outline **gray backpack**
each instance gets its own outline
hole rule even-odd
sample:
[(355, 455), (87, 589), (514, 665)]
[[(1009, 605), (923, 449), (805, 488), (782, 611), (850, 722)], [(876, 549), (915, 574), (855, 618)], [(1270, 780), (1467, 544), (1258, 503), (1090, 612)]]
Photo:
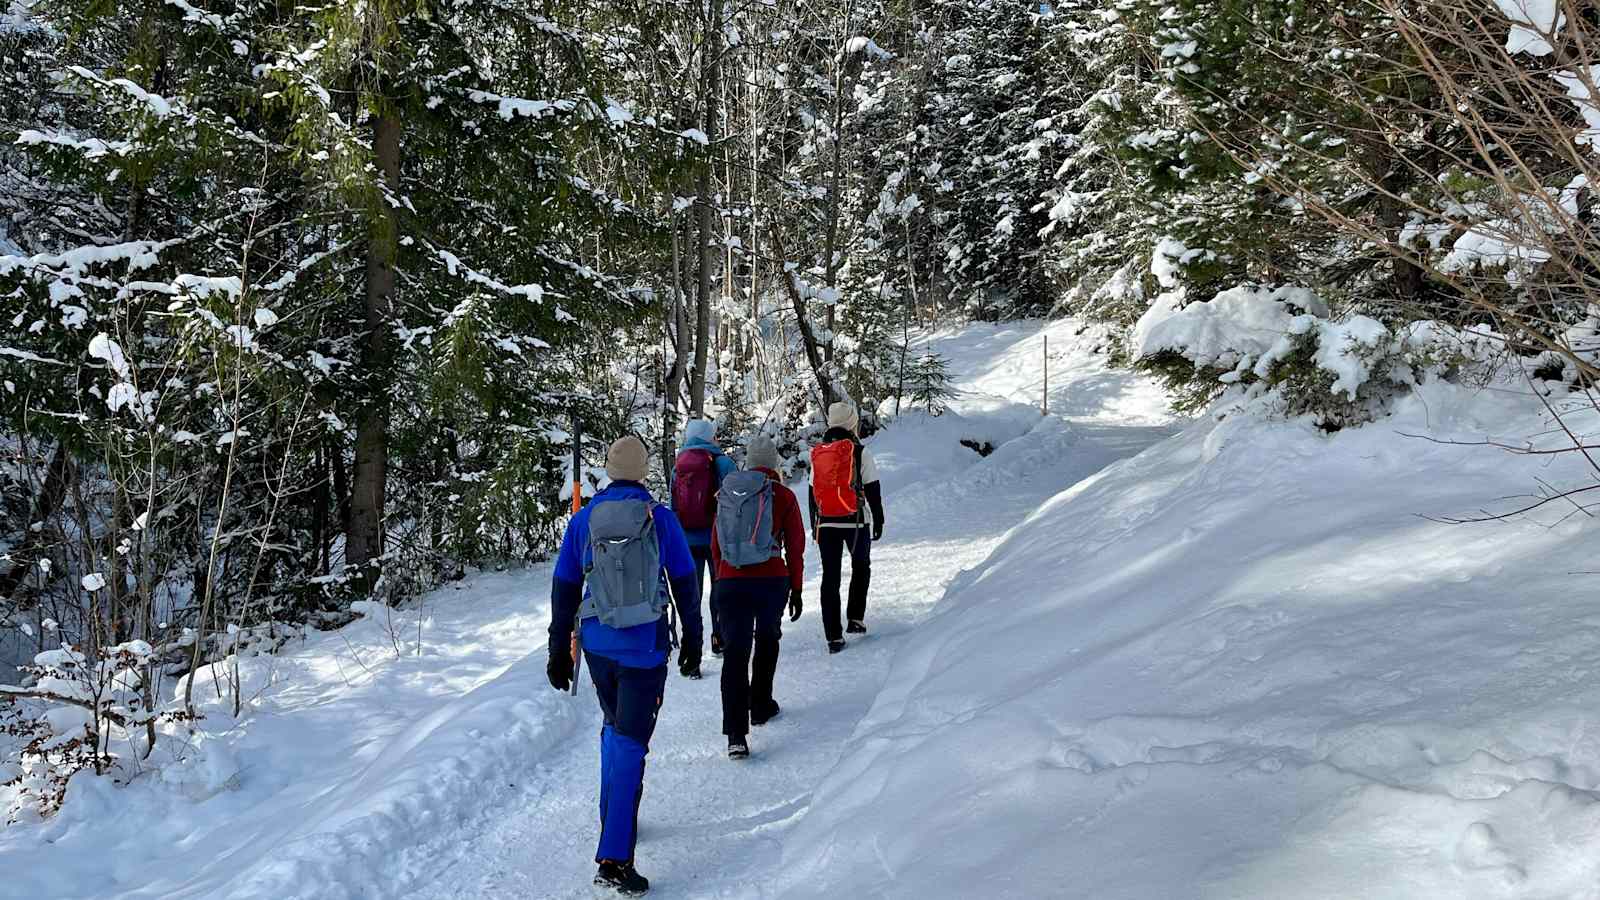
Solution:
[(585, 570), (588, 592), (579, 613), (580, 619), (596, 615), (604, 626), (624, 628), (655, 622), (665, 614), (668, 602), (660, 584), (660, 553), (653, 517), (653, 504), (640, 500), (614, 500), (593, 505), (589, 518), (588, 562)]
[(721, 558), (736, 568), (757, 565), (778, 555), (778, 546), (773, 531), (773, 488), (767, 475), (757, 471), (739, 471), (726, 476), (719, 490), (715, 522)]

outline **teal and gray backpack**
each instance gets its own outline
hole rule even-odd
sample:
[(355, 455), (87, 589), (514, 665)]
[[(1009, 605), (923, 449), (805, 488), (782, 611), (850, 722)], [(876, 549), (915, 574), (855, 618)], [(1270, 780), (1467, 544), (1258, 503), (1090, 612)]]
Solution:
[(757, 471), (739, 471), (726, 476), (719, 490), (715, 524), (721, 557), (735, 568), (761, 564), (778, 555), (779, 550), (773, 531), (773, 488), (767, 475)]
[(587, 594), (579, 613), (579, 619), (596, 616), (604, 626), (624, 628), (655, 622), (666, 613), (667, 597), (661, 587), (660, 552), (655, 529), (652, 503), (640, 500), (614, 500), (595, 504), (590, 511), (589, 524), (588, 562), (585, 570)]

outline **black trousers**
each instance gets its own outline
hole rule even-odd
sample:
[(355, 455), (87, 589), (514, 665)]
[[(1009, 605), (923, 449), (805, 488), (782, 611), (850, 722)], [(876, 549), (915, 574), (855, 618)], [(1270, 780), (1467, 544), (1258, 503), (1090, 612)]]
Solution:
[[(718, 579), (715, 566), (711, 564), (711, 545), (700, 546), (690, 545), (690, 551), (696, 567), (697, 581), (701, 588), (701, 595), (708, 598), (707, 607), (710, 618), (710, 634), (720, 638), (721, 634), (715, 588)], [(706, 571), (709, 570), (712, 589), (708, 592), (705, 588)]]
[(850, 528), (820, 527), (818, 543), (822, 566), (821, 601), (825, 638), (830, 641), (843, 639), (843, 630), (840, 613), (843, 554), (848, 549), (851, 560), (851, 572), (847, 616), (851, 620), (864, 621), (871, 572), (870, 551), (872, 543), (870, 529), (866, 527)]
[(748, 734), (752, 710), (760, 718), (770, 717), (774, 707), (773, 687), (782, 633), (782, 618), (787, 602), (789, 583), (786, 577), (721, 578), (715, 588), (722, 617), (724, 650), (721, 684), (724, 735), (742, 737)]

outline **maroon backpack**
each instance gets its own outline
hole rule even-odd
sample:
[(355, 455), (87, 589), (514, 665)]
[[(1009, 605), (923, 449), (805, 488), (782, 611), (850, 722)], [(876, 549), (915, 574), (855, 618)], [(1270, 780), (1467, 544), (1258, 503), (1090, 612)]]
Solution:
[(692, 531), (712, 528), (715, 513), (716, 475), (716, 459), (710, 451), (702, 449), (689, 449), (680, 453), (675, 461), (672, 494), (672, 507), (683, 527)]

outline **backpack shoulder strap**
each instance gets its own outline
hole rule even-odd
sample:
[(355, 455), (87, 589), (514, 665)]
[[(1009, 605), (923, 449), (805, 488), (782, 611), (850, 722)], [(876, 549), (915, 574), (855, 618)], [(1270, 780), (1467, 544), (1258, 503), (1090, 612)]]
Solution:
[(852, 438), (853, 449), (852, 488), (857, 498), (857, 521), (864, 524), (866, 520), (866, 501), (862, 471), (865, 451), (864, 444), (858, 439)]

